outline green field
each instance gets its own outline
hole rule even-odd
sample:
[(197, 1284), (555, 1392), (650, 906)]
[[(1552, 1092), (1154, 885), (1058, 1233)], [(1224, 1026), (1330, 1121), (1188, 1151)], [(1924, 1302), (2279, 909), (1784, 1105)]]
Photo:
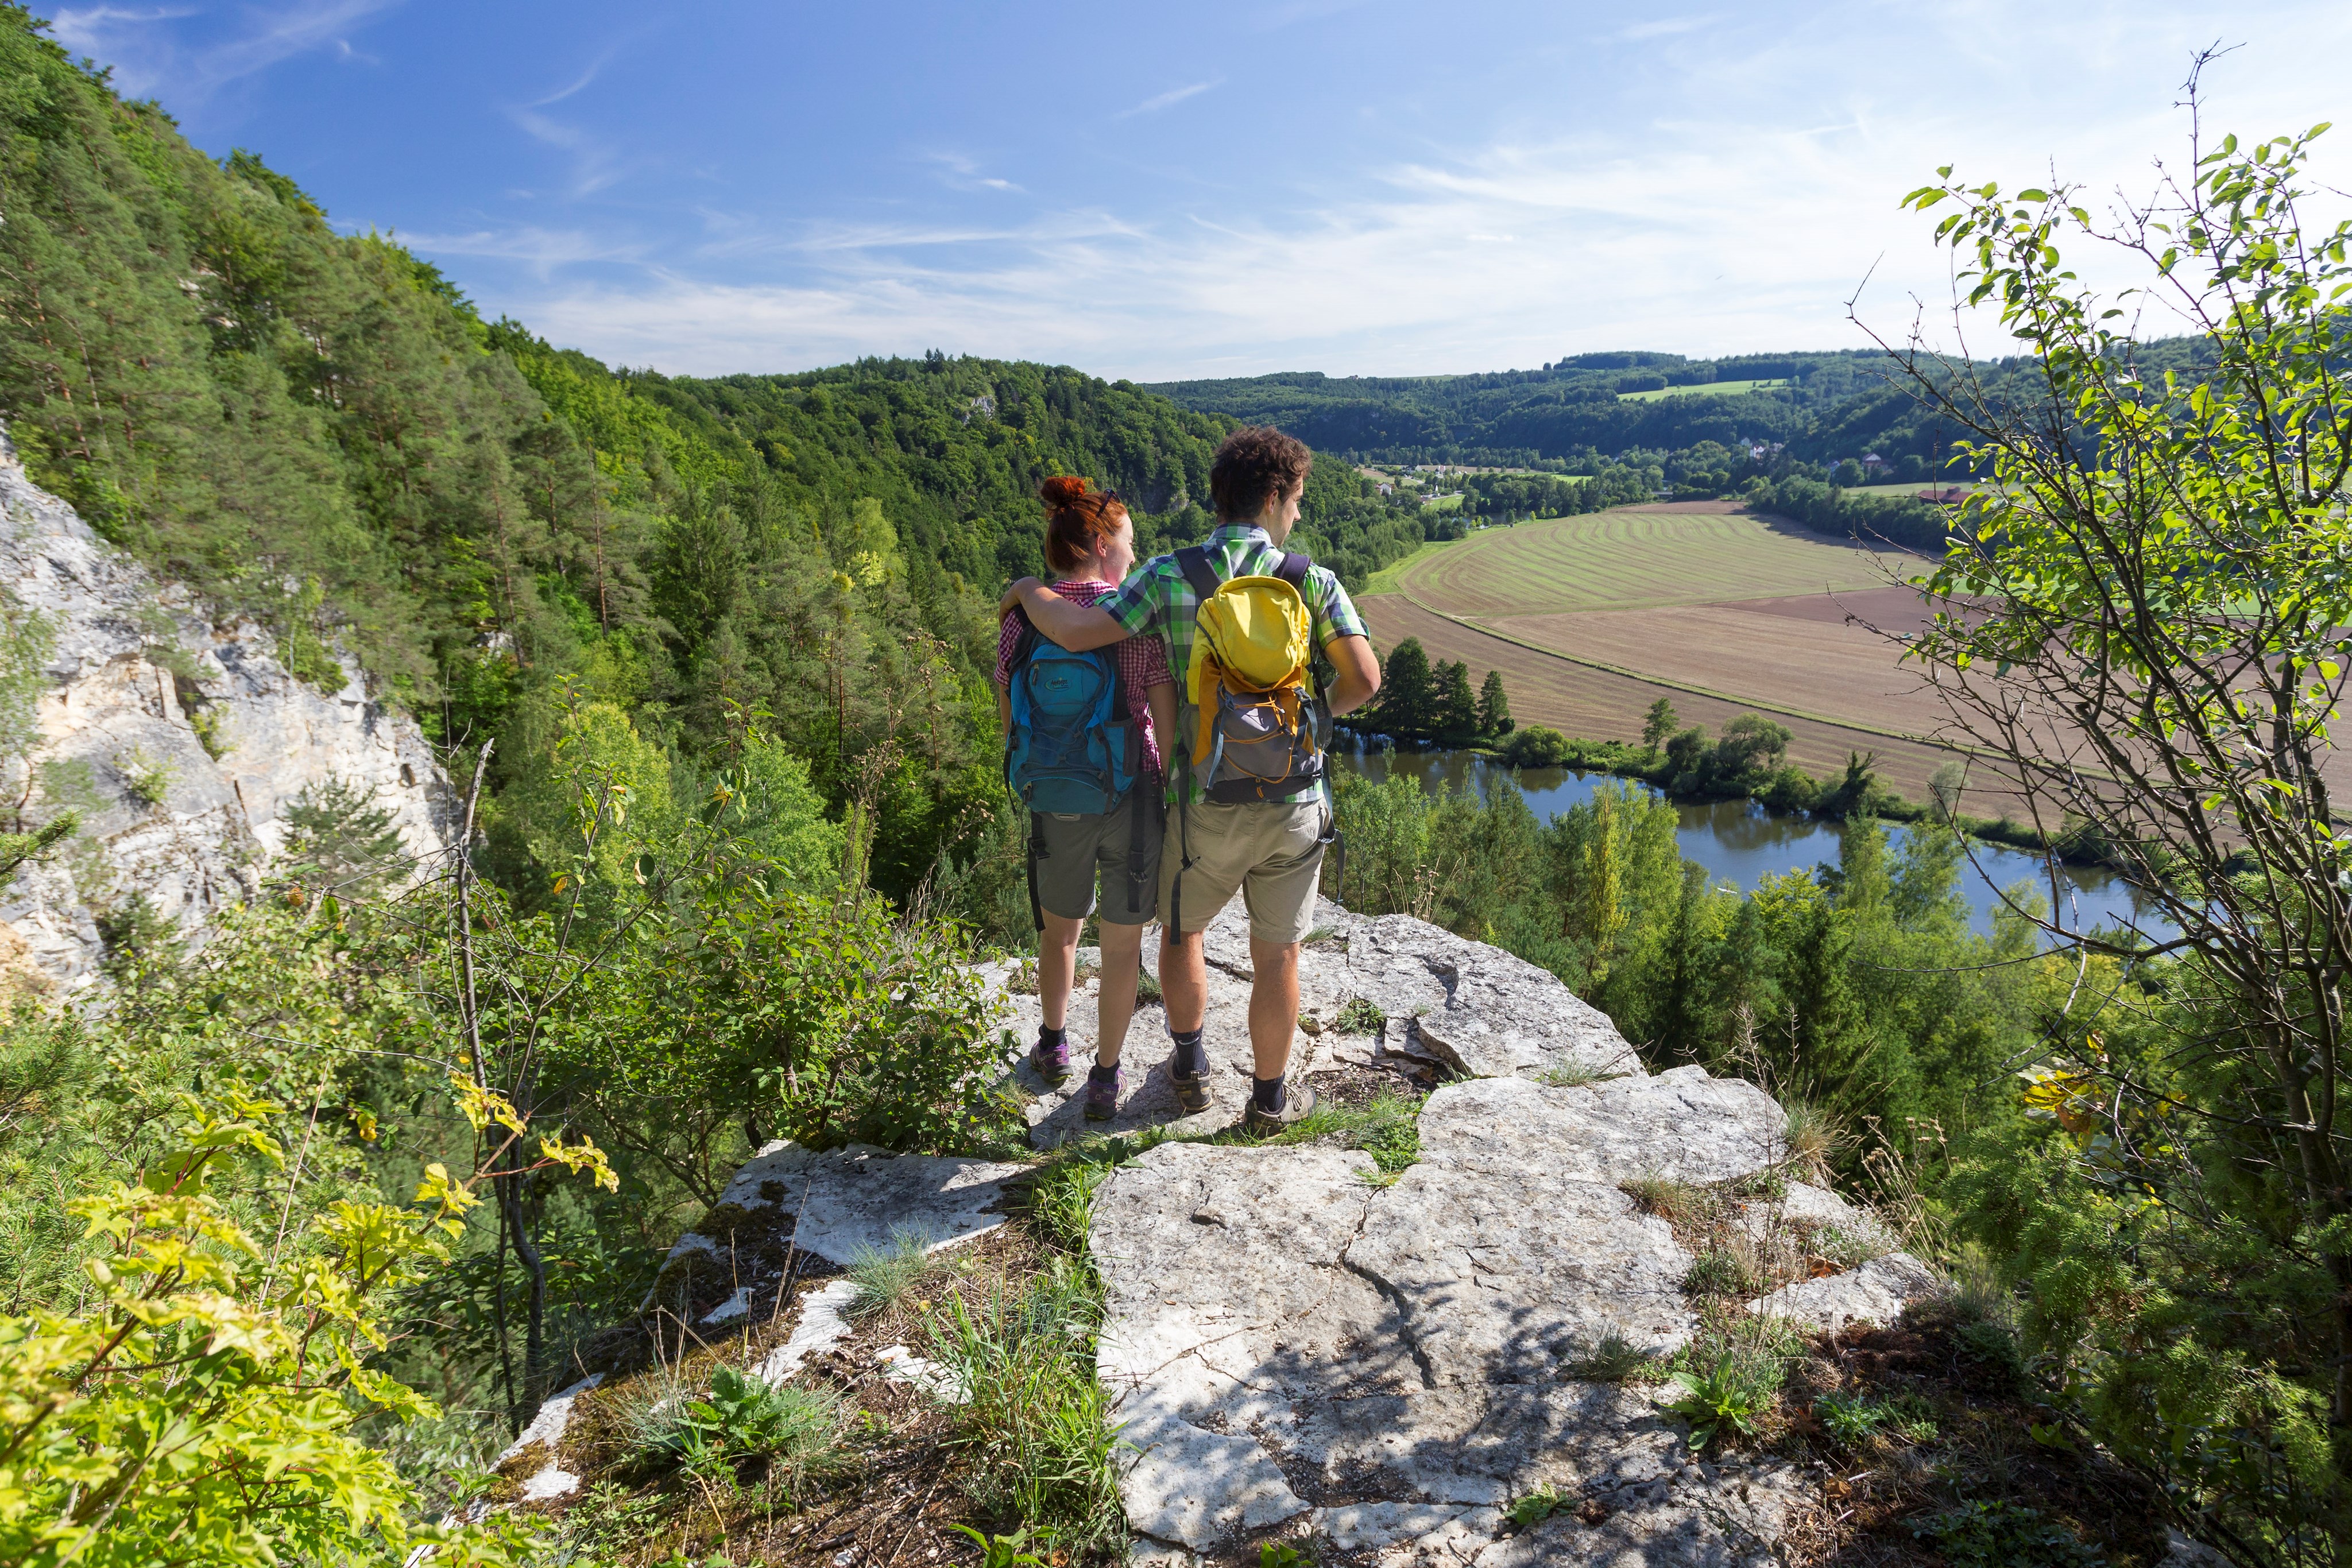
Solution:
[(1437, 540), (1424, 543), (1411, 554), (1382, 568), (1367, 580), (1360, 591), (1367, 594), (1399, 592), (1401, 576), (1404, 571), (1446, 549), (1466, 542), (1463, 540)]
[(1654, 401), (1672, 396), (1689, 395), (1731, 395), (1790, 385), (1785, 379), (1727, 381), (1682, 386), (1672, 386), (1652, 391), (1618, 393), (1620, 401)]
[(1486, 618), (1572, 611), (1706, 603), (1873, 587), (1885, 581), (1869, 551), (1745, 513), (1614, 510), (1533, 522), (1482, 532), (1443, 550), (1429, 545), (1375, 578), (1452, 612)]

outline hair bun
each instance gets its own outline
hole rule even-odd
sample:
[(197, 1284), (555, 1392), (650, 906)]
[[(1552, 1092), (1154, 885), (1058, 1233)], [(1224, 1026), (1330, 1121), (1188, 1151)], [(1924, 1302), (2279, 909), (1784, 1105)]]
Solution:
[(1057, 476), (1045, 480), (1040, 489), (1040, 497), (1049, 507), (1061, 507), (1071, 506), (1087, 494), (1087, 482), (1081, 476)]

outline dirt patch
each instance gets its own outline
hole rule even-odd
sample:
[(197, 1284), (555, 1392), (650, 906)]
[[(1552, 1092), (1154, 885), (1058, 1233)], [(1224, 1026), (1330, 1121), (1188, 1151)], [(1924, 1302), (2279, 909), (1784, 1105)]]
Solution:
[[(1786, 1423), (1772, 1448), (1808, 1466), (1821, 1478), (1822, 1509), (1791, 1545), (1795, 1563), (1847, 1568), (1945, 1562), (1920, 1531), (1940, 1515), (1968, 1504), (2031, 1508), (2099, 1553), (2112, 1568), (2149, 1568), (2166, 1555), (2163, 1503), (2152, 1486), (2063, 1430), (2028, 1395), (1986, 1325), (1972, 1326), (1943, 1305), (1915, 1309), (1892, 1328), (1856, 1328), (1814, 1340), (1782, 1392)], [(1824, 1416), (1838, 1401), (1867, 1401), (1901, 1413), (1885, 1430), (1841, 1442)]]

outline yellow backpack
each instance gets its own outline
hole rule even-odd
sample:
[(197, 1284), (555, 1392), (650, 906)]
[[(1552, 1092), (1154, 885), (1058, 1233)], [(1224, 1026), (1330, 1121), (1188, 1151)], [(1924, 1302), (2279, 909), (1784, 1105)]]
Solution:
[(1202, 547), (1179, 551), (1176, 558), (1197, 595), (1196, 627), (1187, 674), (1187, 692), (1199, 717), (1190, 760), (1207, 800), (1224, 803), (1280, 799), (1322, 780), (1325, 764), (1316, 693), (1308, 665), (1312, 655), (1312, 619), (1299, 590), (1310, 563), (1304, 555), (1286, 552), (1275, 575), (1240, 577), (1220, 582)]

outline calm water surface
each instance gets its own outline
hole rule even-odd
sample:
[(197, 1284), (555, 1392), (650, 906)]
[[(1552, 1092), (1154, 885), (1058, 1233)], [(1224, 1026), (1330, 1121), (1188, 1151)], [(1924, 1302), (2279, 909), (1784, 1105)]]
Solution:
[[(1838, 824), (1805, 817), (1772, 813), (1753, 801), (1677, 802), (1679, 852), (1703, 866), (1716, 885), (1748, 890), (1769, 876), (1839, 861)], [(1545, 822), (1591, 797), (1612, 776), (1559, 769), (1509, 769), (1472, 754), (1450, 750), (1393, 750), (1342, 734), (1334, 747), (1342, 761), (1376, 783), (1397, 772), (1419, 779), (1432, 793), (1472, 790), (1483, 795), (1491, 777), (1513, 778), (1539, 821)], [(2001, 890), (2049, 903), (2050, 888), (2044, 857), (1971, 841), (1974, 870), (1964, 864), (1960, 875), (1976, 929), (1990, 935)], [(2106, 871), (2058, 865), (2061, 898), (2070, 908), (2066, 923), (2075, 930), (2124, 923), (2141, 910), (2130, 883)], [(2151, 912), (2139, 914), (2143, 929), (2152, 934), (2170, 928)], [(1890, 824), (1890, 847), (1899, 849), (1907, 827)], [(1654, 795), (1648, 786), (1627, 780), (1615, 780)]]

